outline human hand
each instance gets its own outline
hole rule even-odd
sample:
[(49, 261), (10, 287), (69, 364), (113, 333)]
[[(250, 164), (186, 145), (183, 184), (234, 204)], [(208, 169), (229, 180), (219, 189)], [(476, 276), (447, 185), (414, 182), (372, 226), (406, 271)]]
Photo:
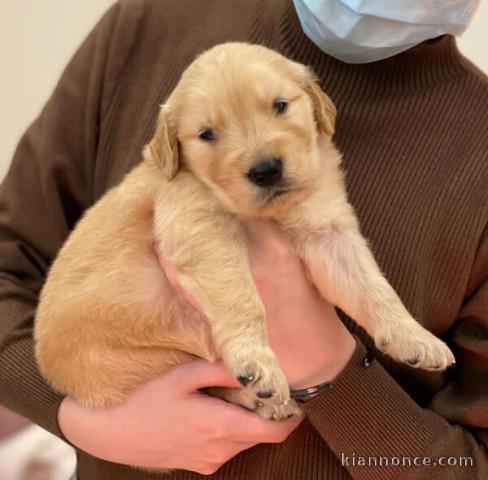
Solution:
[(199, 389), (211, 386), (240, 387), (222, 365), (199, 360), (175, 368), (166, 374), (149, 382), (131, 394), (122, 405), (101, 410), (87, 410), (68, 397), (62, 401), (58, 414), (58, 422), (65, 437), (75, 446), (91, 455), (108, 461), (152, 469), (182, 469), (204, 474), (214, 473), (221, 465), (240, 452), (260, 443), (282, 443), (301, 421), (302, 416), (278, 422), (264, 419), (242, 408), (202, 393)]
[(355, 348), (355, 341), (338, 316), (333, 306), (321, 297), (317, 290), (308, 279), (303, 266), (292, 245), (273, 222), (265, 220), (249, 220), (243, 223), (248, 239), (252, 275), (266, 310), (268, 333), (270, 345), (278, 357), (292, 390), (301, 389), (332, 380), (341, 372), (348, 362)]
[[(302, 264), (293, 247), (272, 221), (254, 219), (245, 221), (243, 225), (247, 234), (252, 275), (266, 310), (269, 341), (272, 348), (277, 356), (292, 389), (301, 389), (332, 380), (341, 372), (351, 357), (355, 347), (355, 340), (345, 327), (337, 315), (333, 306), (323, 299), (307, 278)], [(199, 308), (197, 301), (178, 284), (173, 266), (164, 259), (164, 254), (157, 252), (161, 265), (174, 289), (196, 308)]]

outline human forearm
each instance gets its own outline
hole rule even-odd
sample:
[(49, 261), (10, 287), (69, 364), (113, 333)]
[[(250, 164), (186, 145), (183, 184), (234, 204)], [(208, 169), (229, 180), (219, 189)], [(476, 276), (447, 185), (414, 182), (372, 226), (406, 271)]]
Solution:
[[(0, 402), (29, 418), (54, 433), (60, 435), (56, 421), (56, 412), (61, 398), (50, 389), (41, 377), (34, 361), (32, 331), (37, 298), (50, 265), (74, 224), (82, 213), (93, 201), (94, 168), (101, 125), (104, 119), (102, 109), (107, 108), (126, 53), (131, 46), (142, 11), (142, 4), (131, 7), (132, 2), (124, 2), (113, 6), (87, 37), (65, 69), (55, 90), (40, 115), (23, 136), (18, 146), (8, 173), (0, 187)], [(119, 54), (115, 59), (110, 56), (113, 50)]]
[[(459, 318), (470, 317), (470, 321), (460, 322), (452, 343), (457, 345), (457, 382), (441, 373), (418, 373), (420, 383), (424, 374), (428, 384), (435, 381), (441, 394), (434, 397), (434, 405), (430, 411), (422, 407), (406, 393), (395, 378), (376, 360), (370, 365), (365, 359), (366, 351), (360, 340), (346, 367), (351, 336), (337, 317), (333, 307), (318, 298), (283, 243), (268, 226), (256, 225), (251, 258), (257, 286), (266, 307), (270, 340), (292, 385), (297, 379), (301, 383), (308, 372), (315, 375), (318, 367), (322, 368), (323, 382), (332, 379), (332, 390), (303, 405), (306, 415), (328, 445), (340, 460), (342, 454), (352, 458), (354, 453), (358, 456), (368, 458), (428, 457), (426, 461), (453, 456), (473, 458), (474, 467), (444, 468), (432, 466), (416, 467), (355, 467), (345, 464), (355, 480), (415, 479), (450, 478), (458, 480), (487, 478), (487, 461), (485, 448), (469, 427), (486, 428), (486, 409), (483, 402), (487, 395), (486, 358), (488, 352), (484, 334), (488, 285), (483, 278), (487, 270), (485, 262), (473, 271), (480, 272), (469, 293), (470, 298)], [(327, 376), (327, 367), (340, 374)], [(310, 386), (315, 382), (306, 381), (299, 386)], [(434, 392), (425, 392), (424, 397), (431, 398)], [(480, 262), (488, 257), (480, 251)]]
[[(334, 381), (332, 390), (303, 405), (307, 417), (355, 480), (401, 480), (405, 479), (426, 480), (440, 479), (477, 480), (488, 478), (488, 463), (486, 451), (469, 430), (449, 423), (437, 413), (420, 407), (389, 374), (377, 360), (365, 361), (367, 354), (365, 347), (359, 342), (348, 365)], [(440, 466), (443, 457), (457, 459), (458, 466)], [(416, 466), (414, 462), (424, 462), (429, 465)], [(364, 466), (360, 462), (369, 462), (374, 466)], [(394, 466), (397, 461), (401, 461), (400, 466)], [(383, 462), (379, 467), (373, 465)]]
[[(402, 479), (429, 480), (433, 479), (480, 480), (488, 478), (487, 430), (488, 366), (487, 316), (488, 312), (488, 228), (482, 236), (463, 304), (456, 321), (449, 331), (449, 342), (455, 352), (457, 364), (454, 371), (447, 375), (437, 374), (435, 391), (422, 393), (429, 402), (427, 407), (411, 398), (381, 364), (375, 359), (368, 368), (363, 362), (366, 351), (360, 343), (348, 365), (336, 379), (332, 391), (320, 396), (305, 406), (306, 414), (324, 439), (337, 456), (355, 454), (364, 458), (383, 456), (388, 459), (404, 457), (412, 463), (417, 456), (430, 465), (408, 467), (356, 468), (349, 465), (350, 474), (356, 480), (370, 480)], [(444, 467), (439, 464), (450, 458), (454, 465)]]
[(54, 392), (44, 380), (38, 371), (35, 362), (33, 352), (33, 339), (27, 336), (12, 343), (0, 352), (0, 403), (29, 419), (59, 437), (63, 437), (56, 420), (58, 408), (63, 398)]
[[(356, 344), (354, 339), (339, 319), (333, 307), (327, 304), (320, 299), (308, 303), (306, 319), (290, 308), (280, 316), (279, 328), (269, 328), (269, 339), (271, 347), (277, 354), (291, 390), (299, 390), (326, 382), (334, 380), (347, 365), (354, 351)], [(303, 345), (297, 344), (296, 337), (304, 339)], [(274, 322), (273, 318), (269, 316), (269, 322)]]

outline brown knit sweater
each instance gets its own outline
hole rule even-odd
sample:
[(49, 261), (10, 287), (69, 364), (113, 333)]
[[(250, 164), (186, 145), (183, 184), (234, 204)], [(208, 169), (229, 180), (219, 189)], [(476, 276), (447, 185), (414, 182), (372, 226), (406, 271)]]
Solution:
[[(453, 38), (448, 36), (422, 44), (391, 59), (365, 65), (345, 65), (327, 56), (304, 36), (290, 0), (123, 0), (111, 8), (74, 56), (49, 102), (22, 139), (0, 193), (0, 402), (60, 436), (55, 416), (61, 399), (41, 379), (33, 359), (32, 320), (39, 292), (52, 259), (82, 213), (111, 186), (116, 185), (141, 158), (140, 151), (151, 135), (158, 109), (184, 69), (198, 52), (223, 41), (238, 40), (264, 44), (314, 68), (324, 88), (338, 106), (336, 143), (343, 152), (350, 198), (381, 267), (416, 319), (451, 344), (459, 363), (449, 374), (420, 372), (379, 355), (370, 366), (362, 362), (369, 340), (350, 320), (344, 319), (360, 340), (352, 360), (335, 382), (334, 389), (306, 405), (307, 420), (281, 445), (259, 445), (228, 462), (211, 478), (231, 480), (382, 480), (433, 479), (488, 480), (488, 236), (485, 229), (488, 219), (488, 80), (458, 52)], [(105, 462), (78, 452), (78, 473), (81, 480), (146, 480), (160, 477)], [(201, 478), (194, 473), (179, 471), (164, 477), (168, 480)], [(383, 466), (359, 466), (370, 457), (384, 457)], [(473, 466), (439, 466), (451, 457), (450, 463), (469, 463)], [(420, 456), (420, 466), (402, 466)]]

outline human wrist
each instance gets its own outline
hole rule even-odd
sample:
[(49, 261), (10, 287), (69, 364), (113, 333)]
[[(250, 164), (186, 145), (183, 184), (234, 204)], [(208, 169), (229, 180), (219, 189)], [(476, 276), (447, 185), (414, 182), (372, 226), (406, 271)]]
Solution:
[(335, 356), (333, 361), (329, 360), (322, 365), (319, 365), (312, 370), (308, 370), (306, 374), (298, 376), (298, 375), (291, 379), (289, 385), (291, 391), (305, 389), (311, 387), (327, 382), (332, 382), (344, 369), (352, 357), (356, 347), (356, 341), (352, 335), (347, 335), (341, 345), (341, 349)]
[(112, 456), (109, 451), (111, 443), (106, 437), (109, 433), (110, 417), (110, 410), (90, 410), (83, 407), (69, 397), (65, 397), (59, 406), (57, 419), (59, 428), (65, 440), (75, 448), (82, 450), (91, 455), (106, 460), (111, 460)]

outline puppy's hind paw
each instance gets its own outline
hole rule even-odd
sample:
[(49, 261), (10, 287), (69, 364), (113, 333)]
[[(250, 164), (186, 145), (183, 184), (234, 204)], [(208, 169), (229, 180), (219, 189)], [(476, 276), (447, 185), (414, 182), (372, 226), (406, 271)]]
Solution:
[(208, 392), (217, 396), (223, 398), (232, 403), (240, 405), (256, 413), (266, 419), (270, 419), (277, 420), (290, 418), (300, 412), (300, 410), (296, 402), (291, 398), (280, 405), (276, 404), (271, 400), (269, 402), (257, 399), (255, 393), (246, 388), (235, 389), (213, 388)]
[(267, 419), (277, 420), (290, 418), (298, 414), (300, 410), (297, 404), (294, 399), (289, 399), (280, 405), (274, 404), (264, 404), (258, 405), (254, 411), (264, 418)]

